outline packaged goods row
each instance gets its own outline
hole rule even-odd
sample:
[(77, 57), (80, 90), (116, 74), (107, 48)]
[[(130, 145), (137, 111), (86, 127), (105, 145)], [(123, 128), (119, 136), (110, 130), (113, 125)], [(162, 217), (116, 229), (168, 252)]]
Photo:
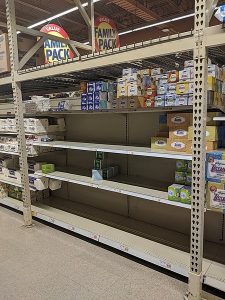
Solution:
[[(193, 128), (192, 124), (193, 120), (192, 113), (169, 113), (166, 115), (161, 115), (159, 118), (159, 128), (158, 132), (156, 136), (151, 138), (151, 149), (158, 150), (162, 150), (179, 152), (183, 152), (188, 154), (192, 154), (192, 146)], [(219, 148), (225, 148), (225, 126), (213, 120), (213, 118), (220, 115), (220, 113), (214, 112), (209, 112), (207, 117), (206, 136), (206, 151), (213, 151)]]

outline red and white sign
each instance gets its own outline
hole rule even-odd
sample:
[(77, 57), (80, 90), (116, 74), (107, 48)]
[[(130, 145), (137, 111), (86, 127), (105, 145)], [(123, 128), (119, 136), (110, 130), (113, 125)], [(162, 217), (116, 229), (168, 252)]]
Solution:
[[(59, 41), (49, 40), (49, 39), (44, 42), (44, 46), (45, 62), (46, 64), (63, 60), (68, 60), (69, 58), (73, 58), (74, 56), (73, 52), (71, 51), (68, 45)], [(70, 39), (69, 38), (68, 34), (64, 31), (64, 29), (59, 26), (55, 24), (48, 24), (43, 27), (42, 27), (40, 31), (46, 33), (59, 37), (66, 39)]]
[(98, 52), (104, 50), (112, 49), (121, 47), (120, 46), (120, 44), (118, 32), (115, 24), (112, 20), (107, 17), (102, 16), (95, 19), (95, 50)]

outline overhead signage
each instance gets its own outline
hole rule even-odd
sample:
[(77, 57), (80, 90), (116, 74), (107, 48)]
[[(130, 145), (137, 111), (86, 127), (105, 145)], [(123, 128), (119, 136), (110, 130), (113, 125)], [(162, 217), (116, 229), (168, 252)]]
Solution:
[[(74, 56), (73, 52), (70, 50), (69, 46), (62, 42), (48, 39), (44, 43), (44, 44), (45, 64), (64, 60), (71, 58), (75, 57)], [(42, 27), (40, 31), (46, 33), (59, 37), (66, 39), (70, 39), (69, 38), (68, 34), (64, 31), (64, 29), (59, 26), (55, 24), (49, 24)]]
[(120, 44), (118, 32), (115, 24), (112, 20), (107, 17), (102, 16), (95, 19), (95, 48), (97, 52), (104, 50), (112, 49), (121, 47), (120, 46)]

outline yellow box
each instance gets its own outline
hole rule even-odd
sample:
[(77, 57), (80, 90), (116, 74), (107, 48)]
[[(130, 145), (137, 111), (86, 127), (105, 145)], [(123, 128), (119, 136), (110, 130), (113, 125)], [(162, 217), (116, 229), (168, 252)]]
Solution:
[(181, 140), (188, 139), (188, 126), (182, 126), (178, 128), (170, 128), (169, 135), (169, 139), (177, 139)]
[[(218, 130), (217, 126), (206, 126), (206, 141), (217, 141), (218, 139)], [(188, 131), (188, 139), (191, 140), (192, 140), (193, 134), (193, 126), (189, 126)]]
[(189, 82), (178, 82), (176, 85), (176, 94), (179, 95), (188, 94), (189, 92)]
[(216, 91), (216, 81), (215, 77), (211, 76), (208, 76), (208, 88), (207, 89), (212, 91)]
[(117, 88), (117, 98), (121, 97), (125, 97), (128, 96), (128, 92), (127, 85), (125, 84), (121, 85), (118, 85)]
[(189, 126), (190, 124), (190, 119), (192, 118), (192, 114), (190, 113), (168, 113), (167, 116), (167, 124), (170, 128), (174, 128), (174, 127), (178, 128), (182, 126)]
[(187, 139), (167, 139), (167, 143), (166, 150), (170, 151), (179, 152), (183, 152), (187, 153), (189, 148), (190, 148), (191, 141), (190, 141)]
[(151, 140), (151, 149), (156, 150), (166, 150), (167, 142), (167, 138), (165, 137), (152, 137)]
[[(206, 151), (213, 151), (218, 149), (218, 145), (217, 141), (207, 141), (206, 144)], [(187, 153), (190, 154), (192, 154), (192, 143), (190, 143), (188, 149)]]

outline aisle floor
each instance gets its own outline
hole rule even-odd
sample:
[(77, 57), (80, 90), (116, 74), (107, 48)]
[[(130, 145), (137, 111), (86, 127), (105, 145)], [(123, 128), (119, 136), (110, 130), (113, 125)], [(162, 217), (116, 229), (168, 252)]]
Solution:
[[(109, 300), (131, 299), (138, 300), (156, 300), (160, 299), (169, 300), (181, 300), (187, 288), (187, 284), (171, 277), (100, 247), (40, 223), (36, 222), (34, 227), (29, 229), (23, 227), (22, 216), (18, 214), (0, 206), (0, 300), (27, 300), (25, 299), (40, 300), (58, 300), (75, 300), (79, 299), (84, 300), (102, 300), (100, 299)], [(211, 299), (219, 299), (214, 297), (206, 298)]]

